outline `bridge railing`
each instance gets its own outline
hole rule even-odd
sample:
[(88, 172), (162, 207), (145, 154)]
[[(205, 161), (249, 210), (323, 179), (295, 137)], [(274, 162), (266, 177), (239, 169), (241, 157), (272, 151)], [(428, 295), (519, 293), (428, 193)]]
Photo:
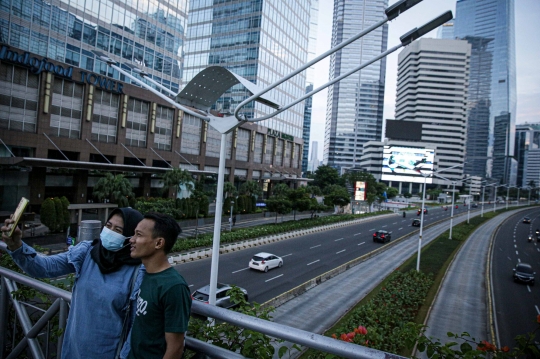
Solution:
[[(47, 340), (45, 344), (39, 342), (38, 337), (43, 336), (48, 339), (51, 334), (50, 321), (58, 316), (58, 325), (61, 329), (65, 328), (71, 299), (71, 292), (62, 289), (0, 266), (0, 354), (4, 353), (6, 359), (16, 358), (24, 351), (34, 359), (43, 359), (50, 356), (50, 352), (55, 350), (58, 358), (61, 355), (63, 335), (58, 336), (57, 342), (52, 343)], [(250, 316), (218, 307), (194, 301), (192, 305), (192, 314), (213, 318), (229, 323), (241, 328), (249, 329), (296, 344), (346, 358), (360, 358), (364, 359), (387, 358), (403, 358), (396, 355), (338, 340), (291, 327)], [(52, 302), (49, 308), (42, 310), (43, 314), (33, 323), (28, 310), (36, 312), (36, 307), (29, 305), (20, 300), (13, 292), (17, 290), (20, 285), (27, 286), (49, 296)], [(206, 355), (211, 358), (236, 359), (244, 356), (190, 337), (186, 335), (186, 347), (192, 351)], [(18, 343), (8, 342), (8, 327), (10, 303), (14, 310), (15, 316), (14, 321), (18, 321), (23, 332), (19, 337), (23, 338)], [(11, 348), (11, 353), (5, 352)]]

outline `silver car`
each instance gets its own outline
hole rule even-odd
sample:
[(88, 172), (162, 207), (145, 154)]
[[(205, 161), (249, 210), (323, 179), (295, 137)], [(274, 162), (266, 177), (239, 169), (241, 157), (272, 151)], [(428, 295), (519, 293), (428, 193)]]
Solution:
[(270, 269), (275, 268), (280, 268), (283, 264), (283, 259), (280, 257), (271, 253), (261, 252), (253, 256), (249, 263), (249, 268), (258, 270), (266, 272)]
[[(229, 284), (217, 283), (216, 298), (216, 306), (229, 309), (237, 306), (238, 304), (233, 303), (230, 298), (230, 294), (229, 291), (233, 288)], [(206, 285), (192, 293), (193, 300), (197, 300), (205, 303), (209, 303), (209, 298), (210, 286)], [(244, 294), (245, 301), (248, 301), (248, 293), (244, 288), (238, 287)]]

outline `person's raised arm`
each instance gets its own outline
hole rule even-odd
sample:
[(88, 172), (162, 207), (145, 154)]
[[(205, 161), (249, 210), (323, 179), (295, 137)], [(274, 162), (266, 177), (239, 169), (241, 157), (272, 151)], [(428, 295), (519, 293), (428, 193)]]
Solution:
[(0, 229), (2, 233), (2, 239), (6, 244), (10, 251), (14, 251), (22, 246), (22, 232), (19, 227), (15, 228), (12, 235), (9, 237), (7, 236), (8, 230), (9, 232), (8, 226), (15, 222), (10, 218), (5, 220), (4, 225)]
[(181, 358), (184, 348), (184, 333), (173, 333), (165, 332), (166, 347), (166, 351), (162, 359), (176, 359)]

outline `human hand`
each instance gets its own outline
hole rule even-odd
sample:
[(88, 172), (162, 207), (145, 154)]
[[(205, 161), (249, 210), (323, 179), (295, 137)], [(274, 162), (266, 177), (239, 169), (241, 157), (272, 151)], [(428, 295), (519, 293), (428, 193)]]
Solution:
[(11, 225), (15, 221), (10, 218), (5, 220), (4, 225), (0, 229), (2, 233), (2, 240), (6, 243), (9, 250), (13, 251), (17, 249), (22, 246), (22, 232), (19, 227), (16, 227), (11, 236), (6, 236), (9, 231), (9, 227), (10, 223)]

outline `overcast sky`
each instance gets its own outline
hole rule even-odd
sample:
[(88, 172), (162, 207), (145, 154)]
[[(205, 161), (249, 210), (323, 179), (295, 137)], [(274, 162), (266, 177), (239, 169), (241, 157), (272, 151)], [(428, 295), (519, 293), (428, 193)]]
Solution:
[[(537, 66), (540, 62), (540, 43), (539, 30), (540, 0), (515, 0), (517, 95), (517, 123), (532, 122), (540, 122), (540, 70)], [(413, 28), (421, 25), (448, 10), (452, 10), (455, 16), (455, 0), (425, 0), (389, 23), (388, 49), (398, 44), (400, 36)], [(321, 161), (323, 154), (324, 130), (326, 113), (327, 91), (324, 90), (314, 96), (310, 142), (318, 140), (319, 146), (318, 156)], [(317, 45), (317, 55), (330, 49), (332, 25), (333, 0), (319, 0), (319, 21)], [(397, 57), (401, 49), (387, 57), (384, 118), (394, 118), (397, 75)], [(328, 82), (329, 62), (327, 58), (316, 65), (315, 88)], [(436, 37), (436, 30), (424, 36), (425, 37)], [(397, 0), (390, 0), (389, 5), (393, 4)]]

